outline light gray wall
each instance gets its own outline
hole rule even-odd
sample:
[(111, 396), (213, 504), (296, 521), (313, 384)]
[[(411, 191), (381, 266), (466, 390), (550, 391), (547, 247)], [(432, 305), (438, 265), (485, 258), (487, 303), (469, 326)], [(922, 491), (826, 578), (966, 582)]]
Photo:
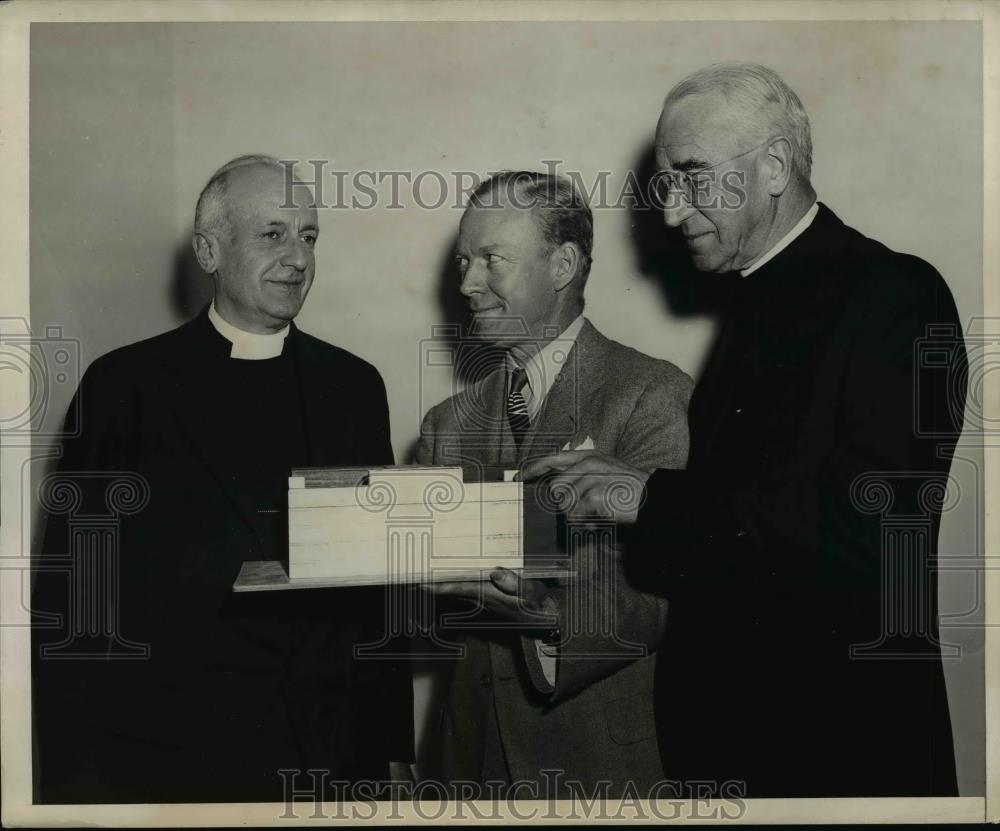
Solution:
[[(35, 333), (52, 324), (80, 342), (84, 365), (110, 349), (175, 326), (193, 314), (210, 290), (189, 256), (187, 239), (197, 192), (215, 167), (241, 152), (270, 152), (286, 158), (330, 160), (326, 170), (492, 171), (504, 168), (537, 168), (557, 158), (592, 182), (605, 170), (612, 195), (647, 155), (662, 97), (681, 76), (714, 60), (743, 59), (773, 66), (797, 90), (811, 116), (814, 138), (814, 182), (819, 196), (847, 222), (896, 249), (922, 256), (946, 275), (964, 321), (982, 314), (981, 268), (982, 210), (981, 48), (978, 24), (801, 23), (461, 24), (144, 24), (33, 25), (31, 69), (31, 309)], [(299, 322), (304, 329), (365, 357), (380, 369), (388, 386), (396, 457), (407, 459), (424, 410), (453, 391), (448, 372), (420, 372), (420, 342), (446, 314), (456, 286), (442, 282), (460, 212), (452, 207), (422, 210), (404, 192), (403, 209), (321, 210), (317, 279)], [(644, 274), (633, 238), (634, 213), (621, 208), (596, 210), (595, 266), (588, 288), (588, 315), (606, 334), (696, 374), (713, 330), (708, 320), (667, 304), (655, 280)], [(982, 636), (974, 609), (964, 628), (945, 627), (944, 640), (961, 645), (964, 657), (947, 665), (963, 795), (983, 793), (984, 759)], [(981, 553), (981, 451), (971, 446), (955, 469), (964, 498), (943, 520), (942, 554)], [(942, 612), (957, 614), (975, 606), (974, 574), (948, 572), (942, 576)], [(73, 389), (70, 384), (52, 389), (48, 426), (60, 419)], [(418, 679), (418, 711), (427, 699), (427, 678)], [(428, 179), (424, 199), (435, 200), (437, 187)], [(326, 201), (333, 202), (332, 178), (325, 179)]]

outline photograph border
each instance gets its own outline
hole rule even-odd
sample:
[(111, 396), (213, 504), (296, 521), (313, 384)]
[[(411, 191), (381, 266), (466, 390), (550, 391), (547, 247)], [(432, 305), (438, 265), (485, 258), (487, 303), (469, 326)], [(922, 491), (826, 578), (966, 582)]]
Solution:
[[(630, 0), (568, 2), (440, 0), (433, 2), (326, 2), (305, 0), (289, 2), (131, 2), (127, 0), (53, 0), (49, 2), (15, 2), (0, 8), (0, 190), (6, 197), (0, 210), (8, 244), (0, 247), (0, 326), (13, 319), (29, 320), (28, 132), (29, 96), (29, 29), (31, 22), (144, 22), (522, 20), (860, 21), (981, 20), (983, 45), (984, 179), (983, 315), (1000, 321), (1000, 132), (1000, 0), (923, 1), (808, 0), (687, 2), (634, 2)], [(30, 522), (20, 501), (32, 448), (3, 443), (0, 447), (0, 755), (2, 762), (2, 823), (7, 826), (77, 825), (97, 823), (110, 826), (275, 826), (298, 822), (330, 824), (336, 809), (324, 810), (325, 819), (311, 819), (305, 803), (298, 803), (298, 820), (280, 818), (285, 806), (280, 803), (167, 805), (31, 805), (30, 633), (24, 608), (30, 553), (21, 550), (23, 523)], [(997, 515), (987, 494), (1000, 492), (1000, 466), (988, 462), (985, 471), (985, 598), (986, 788), (984, 797), (844, 799), (750, 799), (742, 816), (727, 820), (739, 824), (898, 822), (1000, 822), (1000, 576)], [(27, 409), (30, 398), (28, 376), (3, 371), (0, 375), (0, 398)], [(524, 802), (518, 814), (489, 819), (490, 824), (517, 824), (534, 807), (533, 823), (566, 824), (579, 821), (547, 816), (547, 803)], [(371, 818), (371, 824), (425, 824), (428, 818), (402, 802), (392, 814)], [(714, 803), (688, 801), (676, 821), (707, 821)], [(1000, 416), (1000, 387), (995, 374), (985, 376), (984, 407)], [(628, 815), (594, 820), (603, 824), (664, 821), (658, 818), (636, 819)], [(1000, 447), (998, 439), (983, 438), (985, 449)]]

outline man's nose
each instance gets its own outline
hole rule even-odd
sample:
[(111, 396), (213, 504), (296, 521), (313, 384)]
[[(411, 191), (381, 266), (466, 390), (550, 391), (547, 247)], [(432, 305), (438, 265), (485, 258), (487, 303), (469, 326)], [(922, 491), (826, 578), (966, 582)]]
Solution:
[(676, 228), (689, 218), (696, 213), (689, 200), (685, 194), (676, 191), (672, 191), (663, 208), (664, 221), (667, 226), (671, 228)]
[(484, 292), (486, 288), (484, 269), (471, 262), (463, 275), (460, 287), (460, 291), (466, 298), (470, 297), (474, 294)]
[(289, 242), (281, 261), (282, 265), (293, 268), (298, 271), (304, 271), (308, 266), (312, 259), (312, 250), (308, 243), (298, 239), (294, 239)]

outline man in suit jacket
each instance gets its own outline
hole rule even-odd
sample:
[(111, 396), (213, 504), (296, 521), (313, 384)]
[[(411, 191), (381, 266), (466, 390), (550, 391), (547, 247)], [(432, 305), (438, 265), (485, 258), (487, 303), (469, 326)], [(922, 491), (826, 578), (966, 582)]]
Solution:
[[(392, 464), (386, 392), (377, 370), (357, 357), (300, 331), (293, 323), (314, 278), (317, 217), (309, 192), (296, 183), (289, 209), (284, 168), (268, 156), (238, 158), (215, 173), (199, 198), (193, 242), (200, 263), (217, 283), (213, 304), (180, 328), (114, 351), (94, 362), (81, 382), (66, 423), (83, 425), (79, 436), (66, 439), (58, 474), (43, 485), (42, 503), (52, 512), (34, 598), (35, 612), (61, 615), (64, 628), (35, 627), (34, 674), (37, 799), (46, 802), (282, 801), (290, 788), (331, 794), (334, 781), (388, 780), (390, 760), (408, 761), (412, 750), (412, 695), (409, 668), (397, 662), (355, 659), (354, 645), (381, 638), (381, 595), (365, 589), (233, 594), (232, 585), (244, 561), (280, 559), (284, 551), (287, 478), (291, 466)], [(118, 504), (117, 539), (105, 538), (96, 552), (79, 543), (81, 517), (103, 513)], [(117, 584), (116, 595), (81, 600), (79, 592), (104, 579)], [(82, 601), (107, 625), (79, 627)], [(309, 767), (330, 772), (319, 784), (303, 772)], [(70, 579), (61, 570), (69, 554), (74, 571)], [(131, 503), (111, 491), (131, 487)], [(78, 495), (67, 517), (66, 493)]]
[[(755, 65), (723, 64), (697, 72), (669, 93), (658, 125), (656, 151), (666, 194), (665, 223), (683, 232), (698, 270), (734, 275), (730, 308), (691, 401), (691, 454), (686, 471), (658, 470), (646, 481), (644, 507), (615, 514), (619, 522), (631, 524), (648, 583), (669, 599), (671, 613), (658, 655), (657, 716), (665, 775), (678, 780), (743, 783), (748, 797), (956, 796), (953, 748), (937, 624), (936, 536), (949, 465), (963, 419), (965, 354), (955, 303), (939, 273), (918, 258), (899, 254), (849, 228), (817, 200), (809, 181), (811, 154), (808, 119), (796, 94), (771, 70)], [(563, 454), (540, 462), (525, 476), (562, 469), (585, 493), (578, 510), (609, 515), (601, 506), (606, 481), (617, 471), (634, 479), (647, 474), (600, 454)], [(921, 359), (922, 341), (946, 357), (946, 366), (932, 367)]]
[[(687, 450), (686, 408), (691, 385), (688, 377), (668, 362), (656, 360), (605, 338), (582, 315), (592, 242), (592, 214), (567, 180), (542, 174), (508, 172), (489, 179), (474, 192), (462, 221), (457, 248), (462, 293), (468, 300), (479, 337), (504, 349), (504, 365), (429, 411), (422, 422), (418, 463), (515, 468), (531, 456), (587, 444), (628, 459), (639, 469), (683, 466)], [(592, 536), (569, 551), (577, 578), (564, 585), (546, 585), (497, 568), (486, 585), (454, 584), (438, 588), (439, 594), (477, 601), (485, 614), (474, 621), (480, 628), (462, 639), (465, 654), (452, 665), (441, 714), (442, 766), (446, 782), (532, 782), (536, 795), (567, 794), (572, 782), (591, 795), (598, 786), (620, 796), (630, 784), (643, 796), (662, 778), (652, 716), (653, 648), (661, 634), (665, 605), (631, 587), (615, 561), (615, 546)], [(442, 634), (451, 640), (456, 629), (447, 627)]]

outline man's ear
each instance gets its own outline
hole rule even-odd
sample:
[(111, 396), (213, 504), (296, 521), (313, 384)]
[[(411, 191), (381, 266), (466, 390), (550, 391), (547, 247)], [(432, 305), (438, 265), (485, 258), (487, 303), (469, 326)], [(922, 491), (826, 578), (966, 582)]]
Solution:
[(789, 140), (784, 137), (777, 137), (768, 145), (765, 163), (768, 172), (766, 182), (769, 196), (781, 196), (788, 186), (792, 170), (792, 149)]
[(218, 271), (219, 261), (219, 243), (214, 235), (196, 231), (192, 237), (192, 244), (195, 255), (202, 269), (209, 275), (213, 275)]
[(553, 286), (557, 292), (562, 291), (573, 282), (579, 271), (583, 255), (578, 245), (572, 242), (565, 242), (554, 250), (550, 256), (550, 264), (553, 281)]

